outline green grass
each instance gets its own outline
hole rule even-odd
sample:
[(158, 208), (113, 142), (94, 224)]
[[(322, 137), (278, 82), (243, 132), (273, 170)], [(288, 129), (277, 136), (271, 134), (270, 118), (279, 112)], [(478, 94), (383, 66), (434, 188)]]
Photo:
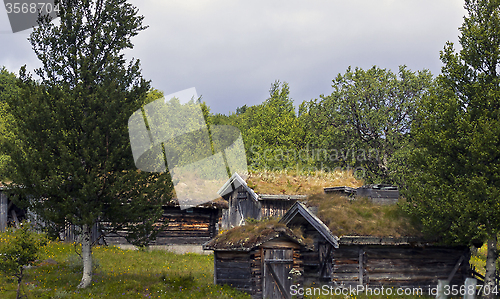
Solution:
[[(80, 290), (76, 288), (81, 278), (82, 265), (79, 259), (75, 254), (74, 245), (65, 243), (51, 242), (45, 249), (38, 265), (28, 270), (23, 284), (23, 288), (29, 299), (36, 298), (184, 298), (250, 298), (250, 296), (227, 286), (213, 285), (213, 255), (184, 254), (180, 255), (164, 251), (144, 251), (124, 250), (114, 247), (95, 247), (93, 251), (96, 267), (92, 285), (88, 289)], [(4, 276), (0, 276), (0, 298), (5, 299), (15, 298), (16, 288), (13, 280)], [(433, 298), (426, 296), (337, 296), (316, 296), (312, 295), (304, 298), (403, 298), (407, 299), (426, 298)]]
[[(124, 250), (114, 247), (94, 247), (93, 254), (98, 266), (95, 270), (92, 285), (88, 288), (80, 291), (76, 288), (81, 278), (81, 265), (79, 259), (75, 258), (74, 245), (52, 242), (45, 249), (42, 263), (35, 267), (28, 270), (23, 283), (23, 287), (29, 298), (193, 298), (250, 298), (250, 297), (227, 286), (219, 286), (213, 285), (213, 255), (188, 254), (180, 255), (164, 251), (142, 251)], [(15, 298), (15, 285), (13, 280), (4, 276), (0, 276), (0, 298)]]

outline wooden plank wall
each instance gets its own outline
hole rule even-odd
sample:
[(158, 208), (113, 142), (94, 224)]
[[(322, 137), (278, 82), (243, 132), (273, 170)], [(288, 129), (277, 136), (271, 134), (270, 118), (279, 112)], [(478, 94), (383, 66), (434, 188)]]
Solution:
[[(163, 217), (156, 225), (165, 227), (158, 233), (156, 240), (150, 243), (150, 245), (168, 245), (191, 244), (200, 245), (208, 241), (217, 235), (217, 226), (220, 216), (217, 209), (199, 208), (194, 208), (185, 210), (181, 210), (177, 207), (165, 207)], [(128, 232), (121, 231), (116, 234), (110, 234), (105, 237), (106, 243), (112, 245), (129, 244), (123, 236)]]
[[(376, 286), (380, 285), (389, 286), (418, 286), (422, 287), (435, 286), (439, 279), (446, 279), (464, 253), (469, 255), (464, 247), (427, 247), (395, 246), (351, 246), (341, 245), (333, 254), (333, 268), (332, 281), (338, 284), (355, 285), (361, 283), (365, 285)], [(469, 257), (467, 256), (454, 277), (451, 284), (462, 285), (468, 270)]]
[(228, 252), (220, 251), (214, 251), (214, 280), (216, 284), (223, 285), (225, 284), (230, 285), (239, 290), (247, 292), (252, 295), (255, 291), (255, 283), (257, 282), (252, 275), (252, 266), (256, 266), (251, 261), (249, 252), (244, 252), (232, 251)]
[(325, 240), (313, 226), (307, 223), (303, 223), (301, 226), (302, 231), (304, 236), (311, 237), (314, 241), (314, 251), (302, 249), (300, 253), (304, 271), (303, 274), (304, 282), (306, 285), (323, 281), (323, 280), (320, 276), (321, 264), (322, 262), (320, 258), (320, 250), (324, 250), (329, 243)]
[[(67, 225), (65, 229), (61, 234), (60, 232), (60, 237), (61, 241), (68, 242), (79, 242), (80, 230), (77, 226), (73, 225)], [(91, 237), (91, 242), (93, 243), (102, 244), (99, 239), (101, 235), (100, 225), (96, 222), (92, 228)]]
[(286, 212), (296, 201), (294, 200), (262, 200), (260, 201), (261, 205), (261, 217), (264, 218), (278, 217), (282, 217)]
[(250, 196), (242, 185), (232, 192), (229, 198), (228, 227), (235, 227), (244, 224), (244, 221), (246, 218), (261, 219), (260, 210), (261, 209), (260, 202), (258, 202)]

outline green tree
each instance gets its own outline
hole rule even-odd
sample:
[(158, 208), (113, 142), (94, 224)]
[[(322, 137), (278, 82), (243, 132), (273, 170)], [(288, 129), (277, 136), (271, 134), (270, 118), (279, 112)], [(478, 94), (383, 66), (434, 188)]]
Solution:
[(19, 88), (17, 85), (17, 78), (15, 74), (8, 72), (4, 67), (0, 69), (0, 180), (4, 180), (8, 178), (8, 173), (4, 173), (6, 165), (10, 159), (9, 153), (2, 149), (2, 145), (6, 142), (7, 139), (14, 137), (13, 132), (7, 129), (7, 124), (9, 121), (12, 122), (12, 115), (8, 113), (8, 107), (7, 100), (11, 98), (19, 96)]
[(250, 106), (245, 105), (238, 108), (236, 112), (229, 115), (215, 114), (217, 115), (210, 115), (210, 124), (217, 125), (229, 125), (237, 127), (241, 132), (243, 137), (249, 168), (256, 170), (271, 170), (292, 169), (296, 167), (298, 162), (297, 154), (303, 145), (304, 129), (295, 112), (293, 101), (290, 97), (289, 83), (276, 81), (272, 84), (269, 92), (271, 96), (260, 105)]
[(33, 264), (39, 257), (42, 247), (45, 246), (47, 241), (44, 235), (40, 235), (31, 231), (29, 223), (22, 223), (22, 228), (1, 233), (0, 244), (0, 271), (7, 275), (15, 278), (17, 283), (17, 294), (16, 298), (21, 298), (21, 284), (24, 277), (24, 273), (25, 267)]
[[(445, 241), (463, 243), (467, 244), (487, 241), (488, 247), (485, 282), (492, 290), (495, 285), (495, 262), (497, 258), (497, 237), (500, 226), (500, 76), (499, 72), (500, 62), (500, 1), (480, 0), (468, 0), (464, 2), (467, 14), (460, 29), (459, 41), (462, 49), (456, 53), (452, 43), (448, 42), (441, 53), (441, 59), (444, 64), (441, 75), (437, 78), (438, 86), (423, 102), (413, 127), (416, 148), (413, 154), (410, 185), (408, 192), (410, 202), (409, 209), (422, 223), (426, 232), (441, 236)], [(492, 293), (488, 298), (495, 297)]]
[(245, 144), (249, 166), (254, 169), (269, 170), (277, 170), (291, 168), (295, 167), (298, 160), (297, 154), (303, 143), (303, 137), (304, 133), (301, 124), (296, 115), (293, 101), (290, 97), (289, 83), (276, 81), (272, 84), (269, 92), (270, 96), (262, 104), (245, 108), (245, 112), (236, 116), (240, 119), (239, 125), (242, 132)]
[(127, 126), (128, 118), (145, 104), (149, 83), (141, 77), (139, 60), (125, 61), (123, 50), (133, 47), (130, 39), (146, 28), (142, 25), (143, 17), (138, 15), (138, 10), (124, 0), (57, 0), (60, 5), (60, 18), (58, 24), (40, 19), (40, 26), (34, 29), (29, 40), (42, 65), (35, 73), (42, 79), (35, 81), (21, 68), (20, 76), (21, 96), (8, 99), (9, 110), (15, 120), (10, 128), (17, 136), (8, 145), (11, 156), (10, 173), (13, 182), (10, 187), (22, 198), (33, 198), (28, 203), (44, 219), (51, 233), (57, 233), (70, 223), (81, 228), (82, 255), (84, 268), (79, 288), (85, 288), (90, 284), (92, 273), (92, 227), (97, 223), (106, 223), (106, 232), (125, 229), (130, 233), (126, 236), (132, 244), (145, 245), (157, 232), (153, 224), (162, 214), (162, 203), (171, 198), (172, 184), (168, 173), (153, 174), (137, 171), (132, 156)]
[(148, 91), (145, 102), (143, 106), (152, 102), (156, 100), (160, 99), (164, 97), (164, 92), (154, 88), (152, 88)]
[(403, 183), (398, 176), (398, 169), (401, 164), (401, 151), (405, 151), (410, 143), (410, 128), (415, 114), (416, 104), (431, 86), (433, 81), (431, 73), (426, 70), (413, 73), (404, 66), (400, 66), (398, 74), (374, 66), (368, 70), (348, 68), (345, 74), (340, 74), (332, 81), (334, 90), (331, 95), (321, 97), (321, 99), (303, 103), (300, 108), (301, 120), (305, 123), (307, 136), (306, 141), (325, 152), (316, 162), (326, 164), (331, 168), (336, 166), (357, 168), (365, 170), (365, 179), (369, 182)]

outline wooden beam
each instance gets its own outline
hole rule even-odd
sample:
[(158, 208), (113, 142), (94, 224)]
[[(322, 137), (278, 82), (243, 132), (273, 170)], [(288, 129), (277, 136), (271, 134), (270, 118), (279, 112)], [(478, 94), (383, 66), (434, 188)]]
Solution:
[(464, 261), (464, 255), (461, 255), (460, 259), (457, 262), (455, 266), (452, 271), (448, 277), (448, 279), (447, 279), (450, 284), (453, 277), (463, 261)]
[(320, 271), (320, 278), (322, 278), (326, 275), (324, 275), (325, 270), (327, 267), (327, 262), (331, 261), (330, 258), (330, 257), (332, 250), (333, 246), (330, 244), (328, 244), (328, 248), (326, 253), (327, 254), (323, 256), (323, 261), (321, 261), (321, 256), (320, 259), (321, 266)]

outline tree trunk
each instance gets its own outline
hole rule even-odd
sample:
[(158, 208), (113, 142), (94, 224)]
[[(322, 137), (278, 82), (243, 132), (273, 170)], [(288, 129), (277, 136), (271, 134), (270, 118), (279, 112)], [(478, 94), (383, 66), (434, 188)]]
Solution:
[[(489, 239), (488, 238), (487, 245), (487, 252), (486, 267), (485, 282), (485, 287), (484, 291), (486, 291), (483, 297), (487, 299), (492, 299), (496, 298), (497, 289), (495, 275), (496, 277), (496, 270), (497, 248), (497, 236), (495, 235)], [(489, 290), (488, 289), (489, 286)]]
[(23, 275), (23, 270), (25, 270), (21, 267), (20, 273), (18, 277), (18, 284), (17, 288), (16, 299), (20, 299), (21, 297), (20, 292), (21, 286)]
[(92, 277), (92, 263), (91, 240), (91, 228), (87, 225), (83, 225), (83, 229), (82, 233), (83, 237), (81, 242), (82, 246), (83, 271), (82, 279), (80, 283), (76, 288), (85, 288), (90, 285)]

